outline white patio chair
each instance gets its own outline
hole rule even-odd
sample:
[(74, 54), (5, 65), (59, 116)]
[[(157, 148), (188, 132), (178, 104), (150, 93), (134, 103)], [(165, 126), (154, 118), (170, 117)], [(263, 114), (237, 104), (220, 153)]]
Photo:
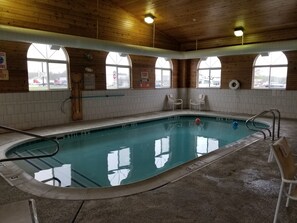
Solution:
[(297, 186), (296, 188), (297, 180), (297, 167), (294, 158), (295, 155), (293, 154), (291, 149), (285, 137), (282, 137), (276, 142), (272, 145), (272, 150), (281, 174), (281, 184), (277, 203), (273, 222), (275, 223), (278, 221), (277, 220), (282, 193), (284, 192), (285, 196), (287, 197), (286, 206), (287, 208), (289, 205), (289, 201), (290, 199), (295, 200), (297, 200)]
[(168, 102), (172, 107), (172, 108), (174, 111), (176, 106), (180, 106), (181, 110), (183, 109), (183, 100), (181, 99), (174, 98), (172, 94), (168, 94), (167, 96)]
[(191, 111), (193, 107), (198, 107), (199, 112), (201, 110), (201, 106), (204, 106), (205, 105), (205, 101), (206, 95), (202, 94), (199, 94), (197, 99), (190, 99), (189, 106)]

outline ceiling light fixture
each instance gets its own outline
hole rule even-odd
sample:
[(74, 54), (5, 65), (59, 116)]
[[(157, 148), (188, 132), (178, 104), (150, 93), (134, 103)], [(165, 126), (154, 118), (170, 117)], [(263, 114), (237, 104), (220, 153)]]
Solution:
[(236, 27), (234, 30), (234, 34), (236, 37), (240, 37), (243, 36), (244, 32), (244, 28), (242, 27)]
[(154, 22), (155, 16), (154, 16), (150, 13), (148, 14), (146, 14), (144, 18), (144, 21), (148, 24), (152, 24)]

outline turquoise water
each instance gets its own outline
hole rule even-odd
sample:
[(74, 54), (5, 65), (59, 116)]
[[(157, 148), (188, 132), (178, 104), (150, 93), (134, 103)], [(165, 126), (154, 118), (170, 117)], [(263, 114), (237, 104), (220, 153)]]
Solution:
[[(107, 187), (132, 183), (146, 179), (159, 174), (215, 150), (249, 135), (253, 133), (246, 128), (244, 121), (228, 119), (204, 117), (200, 117), (201, 122), (198, 126), (195, 122), (196, 117), (187, 116), (183, 117), (173, 117), (160, 120), (138, 123), (127, 124), (122, 126), (88, 132), (84, 132), (65, 136), (59, 140), (61, 147), (60, 152), (53, 157), (41, 159), (35, 159), (15, 162), (28, 173), (38, 180), (54, 186), (71, 187)], [(21, 145), (14, 148), (8, 152), (7, 157), (43, 154), (49, 152), (53, 149), (52, 145), (48, 142), (37, 141)]]

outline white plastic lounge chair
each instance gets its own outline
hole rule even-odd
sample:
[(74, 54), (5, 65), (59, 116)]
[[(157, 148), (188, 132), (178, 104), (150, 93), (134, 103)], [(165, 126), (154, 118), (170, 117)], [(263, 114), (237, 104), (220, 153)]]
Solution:
[(168, 102), (172, 107), (172, 108), (174, 111), (176, 106), (180, 106), (181, 110), (183, 109), (183, 100), (181, 99), (174, 98), (172, 94), (168, 94), (167, 96)]
[(201, 106), (204, 106), (205, 105), (205, 101), (206, 95), (202, 94), (199, 94), (197, 99), (190, 99), (190, 109), (191, 111), (193, 107), (197, 107), (199, 111), (201, 110)]
[(290, 199), (295, 200), (297, 200), (297, 168), (296, 164), (294, 160), (294, 155), (285, 137), (282, 137), (276, 142), (272, 145), (272, 150), (280, 171), (281, 175), (281, 184), (277, 203), (273, 222), (275, 223), (278, 221), (277, 220), (282, 193), (284, 192), (285, 196), (287, 197), (286, 206), (287, 208), (289, 205), (289, 201)]

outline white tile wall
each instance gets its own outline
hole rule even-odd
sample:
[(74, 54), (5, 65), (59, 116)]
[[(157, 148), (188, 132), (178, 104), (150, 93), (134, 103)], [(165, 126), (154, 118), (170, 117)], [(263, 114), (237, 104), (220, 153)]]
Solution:
[[(172, 94), (176, 96), (178, 95), (177, 89), (169, 89), (147, 90), (133, 90), (129, 89), (129, 90), (102, 91), (83, 91), (83, 97), (92, 97), (83, 99), (83, 114), (84, 120), (88, 120), (115, 117), (151, 112), (165, 110), (169, 109), (169, 108), (166, 102), (166, 94)], [(116, 96), (112, 97), (111, 95), (123, 95), (121, 96)], [(109, 95), (109, 98), (104, 96)]]
[(28, 129), (36, 127), (44, 126), (67, 123), (70, 121), (70, 103), (65, 103), (64, 109), (65, 111), (65, 115), (61, 110), (61, 106), (63, 101), (70, 96), (70, 91), (54, 91), (52, 92), (39, 92), (17, 93), (8, 93), (0, 94), (0, 124), (12, 127), (22, 129)]
[[(207, 100), (206, 109), (212, 111), (249, 114), (256, 114), (264, 110), (272, 108), (276, 108), (280, 110), (282, 117), (297, 119), (297, 91), (271, 90), (260, 90), (198, 89), (187, 89), (182, 89), (130, 90), (96, 91), (84, 91), (82, 96), (90, 98), (83, 98), (83, 114), (84, 120), (89, 120), (114, 117), (165, 110), (169, 109), (166, 100), (166, 94), (172, 94), (184, 100), (184, 107), (187, 108), (189, 99), (194, 97), (201, 93), (207, 94)], [(5, 93), (0, 95), (0, 124), (22, 129), (27, 129), (36, 127), (67, 123), (71, 122), (71, 114), (70, 99), (64, 105), (65, 115), (61, 110), (62, 102), (70, 96), (70, 91), (54, 91), (52, 92)], [(115, 94), (124, 96), (108, 97), (104, 95), (113, 95)]]
[(288, 118), (297, 118), (297, 91), (275, 90), (245, 90), (237, 89), (239, 90), (219, 89), (189, 89), (188, 97), (193, 98), (200, 93), (207, 94), (207, 102), (206, 109), (213, 111), (226, 112), (233, 112), (247, 114), (256, 114), (269, 109), (274, 108), (278, 109), (281, 113), (281, 117)]

